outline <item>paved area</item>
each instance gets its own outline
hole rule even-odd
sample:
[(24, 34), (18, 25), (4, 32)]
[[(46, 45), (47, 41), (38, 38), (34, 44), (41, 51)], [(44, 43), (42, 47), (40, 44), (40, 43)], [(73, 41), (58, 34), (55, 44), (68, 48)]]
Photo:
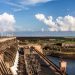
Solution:
[(0, 42), (3, 42), (9, 40), (15, 39), (17, 37), (11, 37), (9, 38), (0, 38)]

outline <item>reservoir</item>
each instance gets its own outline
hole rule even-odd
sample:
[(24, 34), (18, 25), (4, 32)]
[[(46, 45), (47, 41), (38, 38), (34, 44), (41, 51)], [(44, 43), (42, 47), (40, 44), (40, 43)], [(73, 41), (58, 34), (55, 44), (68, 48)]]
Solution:
[[(67, 62), (67, 74), (70, 75), (75, 75), (75, 60), (69, 59), (62, 59)], [(48, 58), (58, 66), (59, 66), (59, 64), (60, 58), (49, 56), (47, 56)]]

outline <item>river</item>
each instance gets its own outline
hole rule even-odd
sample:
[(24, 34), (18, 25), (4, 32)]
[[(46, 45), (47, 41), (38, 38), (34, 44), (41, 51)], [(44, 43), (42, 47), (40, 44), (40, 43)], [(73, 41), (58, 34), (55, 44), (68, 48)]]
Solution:
[[(65, 59), (63, 60), (67, 62), (67, 74), (70, 75), (75, 75), (75, 60), (67, 59)], [(56, 57), (48, 56), (47, 55), (48, 58), (58, 66), (59, 66), (59, 63), (60, 59)]]

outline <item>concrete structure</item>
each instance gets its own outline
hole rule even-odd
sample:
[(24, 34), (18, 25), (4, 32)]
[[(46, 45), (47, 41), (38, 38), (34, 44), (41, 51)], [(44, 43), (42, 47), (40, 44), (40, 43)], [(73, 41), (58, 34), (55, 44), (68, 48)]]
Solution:
[(62, 47), (75, 47), (75, 43), (62, 43)]
[(9, 38), (0, 38), (0, 75), (12, 75), (12, 73), (10, 69), (11, 66), (13, 66), (16, 54), (16, 53), (18, 49), (17, 46), (18, 48), (17, 44), (16, 37), (11, 37)]
[[(56, 65), (43, 54), (42, 49), (39, 48), (42, 48), (38, 45), (33, 44), (30, 44), (26, 45), (19, 45), (19, 48), (24, 48), (24, 56), (26, 67), (27, 70), (28, 68), (28, 75), (37, 75), (37, 74), (32, 74), (33, 72), (32, 71), (31, 64), (30, 62), (29, 64), (30, 60), (33, 61), (32, 58), (30, 58), (33, 54), (34, 56), (33, 57), (37, 55), (38, 57), (39, 55), (39, 59), (36, 60), (43, 60), (41, 61), (39, 61), (42, 66), (43, 64), (42, 62), (43, 61), (45, 64), (44, 65), (48, 67), (44, 67), (46, 68), (44, 69), (47, 71), (46, 69), (49, 68), (48, 69), (48, 73), (44, 74), (38, 74), (40, 75), (48, 75), (48, 74), (50, 71), (50, 74), (49, 75), (63, 75), (63, 74), (58, 66)], [(43, 70), (41, 73), (45, 73)], [(33, 50), (32, 48), (33, 46)], [(28, 65), (30, 64), (30, 66)], [(32, 49), (32, 50), (31, 51), (31, 49)], [(34, 60), (35, 60), (35, 59), (34, 58)], [(33, 64), (32, 63), (32, 65), (33, 65)], [(31, 70), (30, 71), (30, 69), (31, 69)], [(31, 74), (29, 74), (29, 73), (30, 73)], [(65, 75), (66, 75), (66, 74), (65, 73)]]

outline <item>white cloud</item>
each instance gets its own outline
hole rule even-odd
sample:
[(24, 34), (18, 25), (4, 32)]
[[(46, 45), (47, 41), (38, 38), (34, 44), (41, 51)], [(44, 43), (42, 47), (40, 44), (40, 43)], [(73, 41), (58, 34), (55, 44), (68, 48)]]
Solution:
[(57, 17), (55, 21), (53, 21), (53, 17), (51, 16), (50, 16), (46, 18), (44, 14), (36, 14), (35, 17), (39, 20), (43, 22), (45, 24), (49, 26), (49, 30), (52, 31), (75, 31), (75, 17), (68, 15), (64, 17)]
[(25, 7), (17, 3), (9, 2), (11, 1), (6, 1), (5, 3), (11, 6), (19, 8), (23, 8)]
[(41, 21), (43, 21), (45, 19), (45, 15), (41, 14), (36, 14), (35, 17)]
[(35, 5), (41, 3), (45, 3), (49, 1), (55, 1), (53, 0), (14, 0), (16, 1), (10, 0), (1, 0), (0, 3), (6, 4), (10, 6), (12, 6), (14, 12), (16, 12), (24, 10), (28, 10), (29, 9), (29, 5)]
[(14, 25), (16, 21), (15, 20), (14, 16), (10, 14), (6, 13), (4, 13), (0, 15), (0, 32), (10, 31), (14, 31), (15, 30)]
[(25, 5), (33, 5), (39, 3), (44, 3), (50, 1), (54, 1), (52, 0), (22, 0), (21, 3)]

